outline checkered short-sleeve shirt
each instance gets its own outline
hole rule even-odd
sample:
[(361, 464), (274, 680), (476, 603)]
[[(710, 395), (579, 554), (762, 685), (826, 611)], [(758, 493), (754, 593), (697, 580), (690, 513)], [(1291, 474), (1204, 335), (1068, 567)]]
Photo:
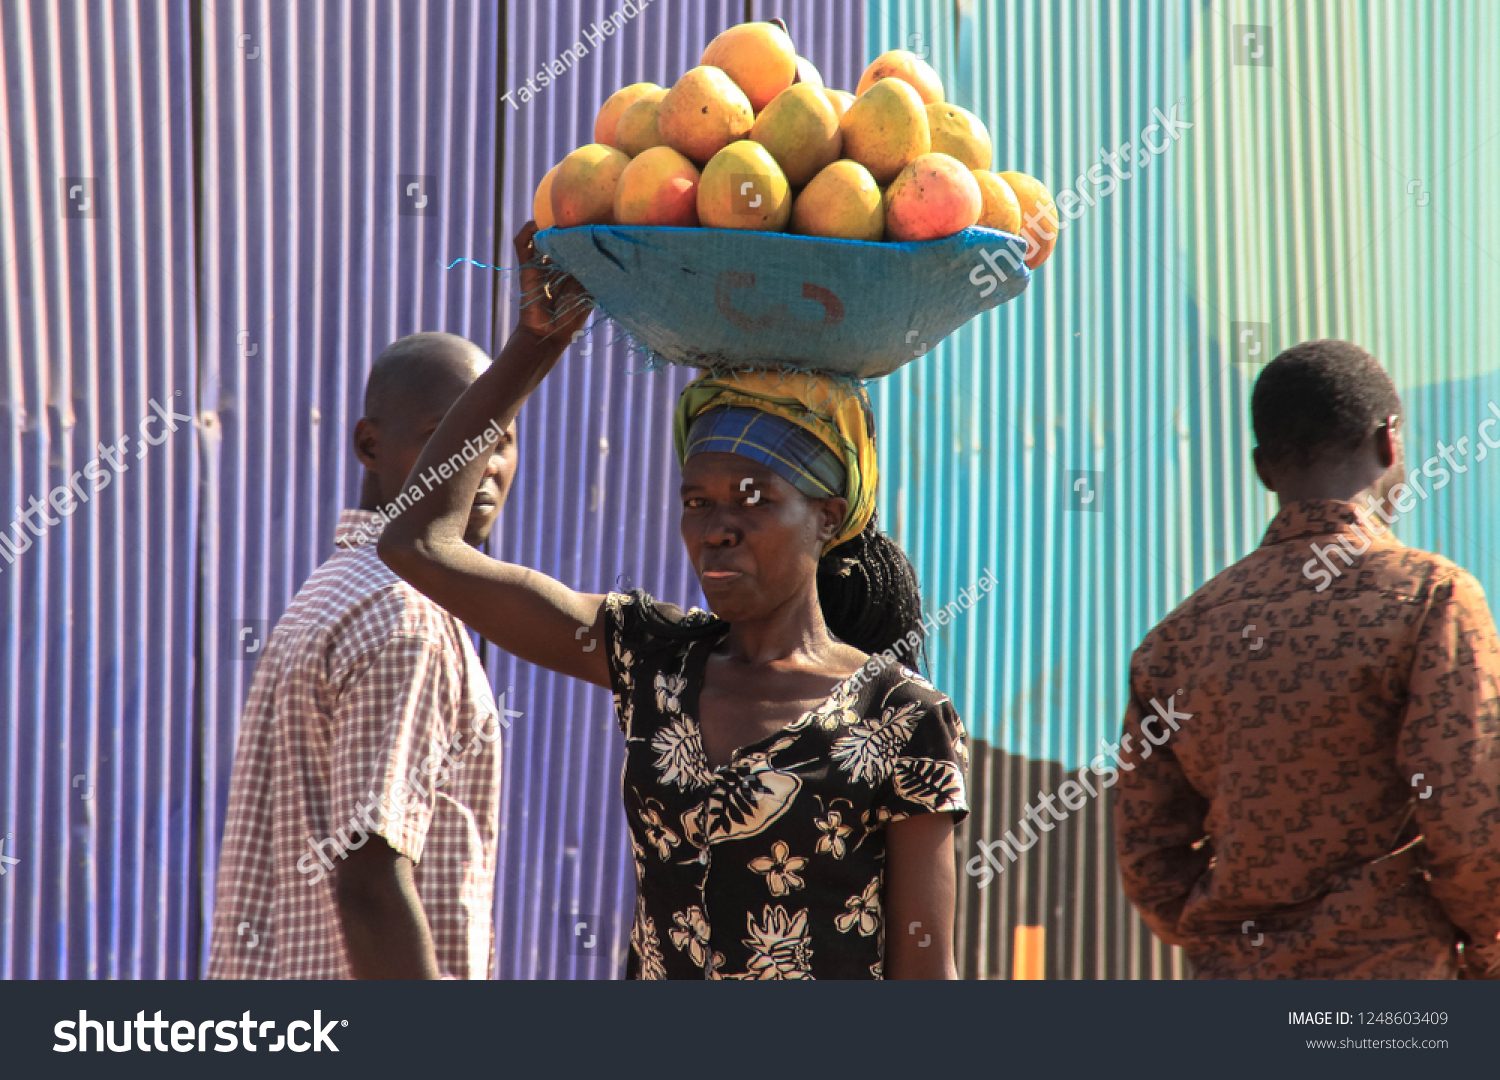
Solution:
[(415, 863), (415, 884), (430, 927), (441, 973), (462, 979), (489, 977), (493, 958), (493, 899), (500, 786), (499, 712), (473, 645), (462, 624), (393, 574), (375, 555), (379, 518), (369, 511), (345, 510), (335, 537), (339, 551), (313, 573), (275, 628), (256, 670), (241, 723), (219, 869), (208, 977), (226, 979), (335, 979), (352, 977), (334, 890), (334, 876), (344, 855), (377, 834)]

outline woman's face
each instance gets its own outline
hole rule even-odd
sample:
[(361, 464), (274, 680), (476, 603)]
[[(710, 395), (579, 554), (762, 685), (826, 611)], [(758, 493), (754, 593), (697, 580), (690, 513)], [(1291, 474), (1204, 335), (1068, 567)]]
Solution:
[(800, 601), (809, 590), (816, 590), (816, 565), (826, 542), (835, 536), (848, 506), (843, 498), (809, 499), (768, 467), (738, 454), (701, 453), (690, 456), (683, 467), (681, 534), (690, 559), (712, 611), (730, 622), (763, 617), (786, 605)]

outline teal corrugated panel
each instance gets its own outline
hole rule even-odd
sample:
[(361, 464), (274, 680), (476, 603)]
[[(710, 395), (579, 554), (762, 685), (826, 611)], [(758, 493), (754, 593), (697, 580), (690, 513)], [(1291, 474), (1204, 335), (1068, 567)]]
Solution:
[[(1500, 297), (1500, 229), (1481, 184), (1500, 159), (1500, 120), (1483, 104), (1497, 99), (1500, 11), (1485, 3), (1297, 5), (1106, 0), (907, 2), (870, 2), (866, 60), (893, 47), (925, 52), (953, 101), (977, 113), (993, 133), (997, 168), (1032, 173), (1060, 194), (1109, 152), (1130, 143), (1133, 158), (1112, 192), (1085, 181), (1097, 204), (1071, 207), (1055, 253), (1019, 300), (983, 316), (872, 391), (885, 455), (881, 515), (917, 563), (929, 611), (943, 607), (990, 568), (1000, 587), (944, 628), (930, 645), (933, 680), (952, 695), (972, 734), (975, 813), (963, 829), (963, 859), (1016, 823), (1026, 803), (1090, 760), (1117, 731), (1126, 700), (1129, 655), (1146, 631), (1201, 584), (1257, 545), (1276, 503), (1253, 476), (1247, 401), (1260, 366), (1296, 341), (1335, 335), (1362, 343), (1386, 363), (1407, 398), (1409, 468), (1431, 467), (1466, 438), (1469, 464), (1408, 517), (1404, 539), (1455, 558), (1493, 590), (1500, 581), (1500, 467), (1485, 463), (1478, 427), (1500, 396), (1500, 355), (1477, 329), (1481, 308)], [(1119, 895), (1105, 808), (1090, 802), (982, 893), (968, 880), (961, 904), (962, 965), (969, 976), (1009, 977), (1015, 926), (1045, 926), (1048, 977), (1182, 976), (1181, 957), (1157, 944)], [(1143, 164), (1140, 139), (1172, 111), (1189, 123)], [(1236, 41), (1259, 52), (1264, 63), (1235, 62)]]

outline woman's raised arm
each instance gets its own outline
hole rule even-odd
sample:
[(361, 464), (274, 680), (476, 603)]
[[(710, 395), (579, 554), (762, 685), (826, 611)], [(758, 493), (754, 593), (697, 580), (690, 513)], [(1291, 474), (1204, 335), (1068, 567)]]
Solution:
[[(592, 309), (576, 280), (533, 265), (535, 223), (530, 221), (514, 240), (521, 267), (522, 306), (517, 328), (494, 361), (453, 406), (429, 440), (413, 470), (413, 477), (434, 475), (431, 470), (449, 469), (449, 475), (389, 522), (379, 539), (378, 555), (396, 573), (500, 648), (534, 664), (608, 688), (609, 680), (602, 630), (602, 594), (582, 594), (535, 570), (493, 559), (466, 543), (463, 536), (471, 507), (499, 434), (509, 429), (521, 406), (555, 364)], [(480, 451), (463, 465), (466, 448), (476, 443)]]

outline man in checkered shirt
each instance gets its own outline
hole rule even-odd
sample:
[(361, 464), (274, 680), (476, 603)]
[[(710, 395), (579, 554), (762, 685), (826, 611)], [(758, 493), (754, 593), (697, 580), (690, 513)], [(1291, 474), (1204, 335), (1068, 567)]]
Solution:
[[(396, 576), (377, 558), (375, 542), (385, 522), (442, 480), (408, 476), (424, 445), (452, 404), (489, 362), (480, 348), (452, 334), (423, 333), (397, 340), (377, 358), (366, 386), (365, 415), (354, 428), (354, 451), (365, 470), (360, 509), (343, 511), (334, 541), (337, 552), (309, 578), (277, 625), (256, 670), (241, 725), (218, 875), (209, 979), (487, 978), (492, 972), (494, 887), (500, 784), (499, 711), (467, 631), (457, 620)], [(467, 461), (486, 453), (490, 463), (468, 519), (467, 541), (477, 547), (487, 539), (517, 468), (513, 429), (465, 450)]]

